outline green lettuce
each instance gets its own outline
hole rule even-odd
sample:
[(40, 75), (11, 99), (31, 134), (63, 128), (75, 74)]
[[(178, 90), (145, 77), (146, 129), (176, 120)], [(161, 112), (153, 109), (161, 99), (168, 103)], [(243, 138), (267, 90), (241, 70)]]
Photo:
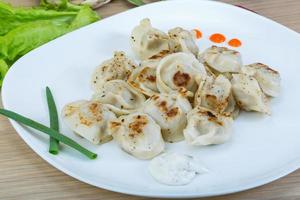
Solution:
[(81, 6), (79, 5), (73, 4), (71, 3), (67, 0), (41, 0), (40, 2), (40, 6), (48, 9), (63, 10), (75, 11), (80, 10)]
[(51, 20), (45, 20), (43, 21), (39, 21), (27, 23), (20, 26), (14, 29), (8, 33), (4, 36), (0, 37), (0, 58), (5, 59), (11, 62), (24, 55), (31, 50), (47, 42), (48, 42), (65, 33), (68, 32), (68, 27), (65, 23), (58, 25), (54, 24)]
[(5, 75), (8, 70), (8, 66), (6, 62), (4, 60), (0, 59), (0, 85), (2, 85), (3, 79)]
[(39, 7), (35, 8), (14, 8), (8, 4), (1, 2), (0, 3), (0, 36), (5, 34), (17, 27), (32, 21), (52, 20), (53, 22), (58, 24), (65, 23), (71, 23), (77, 15), (78, 11), (66, 11), (48, 10)]
[(0, 58), (4, 59), (10, 62), (13, 62), (20, 57), (24, 55), (33, 49), (38, 47), (43, 44), (48, 42), (66, 33), (99, 20), (99, 16), (91, 10), (88, 6), (83, 6), (80, 10), (77, 15), (74, 19), (70, 24), (66, 23), (61, 23), (59, 24), (50, 20), (35, 21), (28, 23), (22, 25), (14, 29), (9, 32), (4, 36), (0, 37)]
[(89, 6), (77, 6), (78, 10), (73, 9), (70, 11), (67, 4), (66, 11), (39, 7), (35, 8), (14, 8), (7, 4), (0, 2), (0, 87), (4, 76), (9, 66), (13, 64), (16, 60), (30, 51), (66, 33), (99, 20), (100, 18)]
[(79, 10), (79, 11), (77, 15), (70, 25), (70, 31), (81, 27), (97, 21), (100, 19), (99, 15), (95, 12), (93, 12), (91, 8), (89, 6), (85, 5)]

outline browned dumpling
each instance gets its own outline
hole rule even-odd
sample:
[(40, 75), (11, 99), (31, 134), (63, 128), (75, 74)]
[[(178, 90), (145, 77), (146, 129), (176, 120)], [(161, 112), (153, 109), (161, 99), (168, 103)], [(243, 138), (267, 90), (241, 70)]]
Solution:
[(140, 60), (143, 60), (155, 57), (160, 54), (165, 54), (163, 53), (169, 52), (169, 38), (167, 34), (159, 30), (152, 27), (150, 20), (147, 18), (142, 20), (141, 20), (140, 24), (134, 28), (131, 34), (131, 38), (130, 41), (132, 49), (136, 55)]
[(219, 113), (222, 113), (233, 117), (237, 117), (238, 112), (238, 108), (232, 94), (232, 88), (230, 80), (229, 80), (223, 75), (221, 74), (216, 77), (211, 76), (207, 76), (206, 80), (200, 83), (199, 87), (195, 95), (194, 100), (194, 106), (200, 106), (205, 107)]
[(269, 110), (268, 100), (265, 95), (262, 91), (257, 81), (254, 77), (244, 74), (233, 74), (233, 77), (231, 81), (232, 85), (233, 94), (239, 107), (247, 111), (255, 111), (270, 114), (270, 108)]
[(252, 63), (254, 64), (247, 65), (242, 68), (242, 72), (249, 75), (253, 76), (258, 82), (261, 88), (266, 95), (274, 97), (278, 96), (280, 91), (280, 84), (281, 80), (279, 72), (276, 71), (272, 69), (266, 65), (261, 63)]
[(193, 54), (180, 52), (178, 53), (170, 54), (162, 59), (158, 65), (156, 73), (157, 83), (158, 90), (163, 93), (168, 93), (181, 88), (184, 88), (192, 94), (196, 92), (198, 85), (200, 81), (205, 79), (206, 73), (204, 66), (195, 58)]
[(233, 120), (232, 118), (218, 113), (203, 107), (197, 106), (187, 115), (188, 123), (186, 127), (183, 132), (185, 139), (188, 144), (197, 146), (202, 145), (220, 144), (225, 142), (231, 137), (232, 133), (232, 128)]
[(110, 110), (107, 106), (103, 104), (98, 101), (91, 101), (81, 100), (83, 101), (78, 101), (70, 103), (65, 106), (62, 111), (62, 118), (69, 128), (79, 135), (86, 139), (95, 144), (106, 142), (112, 139), (112, 138), (108, 133), (107, 129), (108, 125), (109, 120), (117, 119), (114, 113), (110, 111)]
[(156, 70), (157, 69), (145, 66), (144, 67), (140, 67), (133, 71), (133, 72), (129, 78), (128, 80), (128, 84), (130, 85), (138, 91), (142, 93), (147, 96), (151, 96), (158, 93), (159, 92), (157, 87), (156, 78)]
[(240, 72), (242, 66), (242, 62), (240, 53), (234, 50), (229, 49), (225, 47), (221, 47), (213, 46), (204, 51), (203, 53), (199, 55), (199, 59), (204, 63), (205, 63), (211, 68), (216, 71), (220, 73), (224, 73), (231, 72), (229, 73), (236, 72)]
[(120, 117), (116, 120), (111, 121), (108, 127), (109, 132), (117, 142), (123, 150), (132, 155), (140, 159), (150, 159), (156, 156), (161, 153), (164, 149), (165, 144), (161, 134), (161, 129), (159, 125), (148, 115), (144, 113), (140, 112), (136, 112), (128, 115), (124, 115)]
[(100, 89), (107, 81), (114, 80), (127, 80), (131, 73), (136, 67), (136, 65), (128, 58), (127, 57), (124, 52), (120, 51), (116, 51), (114, 54), (113, 58), (110, 59), (103, 62), (100, 66), (96, 68), (92, 76), (91, 82), (93, 90), (96, 91)]
[(168, 31), (168, 32), (170, 39), (169, 46), (170, 44), (170, 50), (173, 52), (180, 52), (191, 53), (195, 55), (196, 56), (198, 55), (199, 49), (196, 43), (196, 41), (195, 34), (189, 31), (179, 27), (177, 27)]
[(142, 108), (143, 112), (149, 115), (160, 125), (164, 139), (169, 142), (175, 142), (179, 141), (183, 139), (183, 134), (182, 132), (185, 127), (187, 122), (186, 115), (192, 108), (187, 98), (186, 97), (186, 93), (173, 92), (171, 93), (164, 93), (154, 95), (148, 99), (145, 103)]
[(122, 80), (113, 80), (105, 83), (98, 91), (98, 92), (93, 95), (93, 99), (103, 103), (107, 105), (112, 111), (118, 115), (127, 114), (136, 110), (142, 106), (146, 99), (144, 95), (133, 88), (124, 81)]

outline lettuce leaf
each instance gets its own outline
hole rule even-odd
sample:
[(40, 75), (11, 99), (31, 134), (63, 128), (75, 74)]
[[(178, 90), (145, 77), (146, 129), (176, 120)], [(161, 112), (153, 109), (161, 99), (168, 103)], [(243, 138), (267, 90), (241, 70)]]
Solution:
[(90, 24), (99, 20), (100, 18), (100, 16), (89, 7), (90, 6), (84, 5), (80, 10), (75, 18), (70, 25), (70, 31), (74, 30), (83, 26)]
[(67, 8), (68, 0), (41, 0), (40, 3), (41, 6), (52, 9), (65, 9)]
[(8, 66), (4, 60), (0, 59), (0, 85), (2, 85), (3, 79), (5, 75), (8, 70)]
[(0, 57), (8, 60), (9, 61), (13, 61), (20, 57), (20, 56), (24, 55), (31, 50), (43, 44), (52, 40), (65, 33), (69, 30), (66, 23), (59, 25), (54, 24), (51, 20), (44, 20), (43, 21), (39, 21), (27, 23), (20, 26), (14, 29), (4, 36), (0, 38)]
[(41, 0), (40, 2), (40, 6), (45, 8), (50, 9), (60, 10), (77, 11), (81, 9), (81, 6), (70, 3), (68, 0)]
[(0, 36), (4, 35), (15, 28), (21, 25), (25, 24), (29, 22), (45, 20), (52, 20), (54, 24), (55, 23), (59, 24), (64, 23), (71, 23), (77, 15), (78, 11), (65, 11), (47, 10), (46, 9), (37, 7), (38, 8), (14, 8), (8, 4), (1, 2), (0, 3), (0, 19), (4, 19), (5, 20), (0, 20)]
[(51, 20), (36, 21), (24, 24), (12, 30), (4, 36), (0, 37), (0, 58), (4, 59), (11, 62), (24, 55), (33, 49), (38, 47), (43, 44), (52, 40), (66, 33), (81, 27), (99, 20), (99, 16), (94, 12), (87, 6), (83, 6), (80, 10), (77, 15), (74, 19), (70, 24), (66, 23), (57, 24)]
[(88, 6), (80, 6), (80, 9), (76, 11), (69, 11), (47, 10), (43, 8), (12, 8), (10, 5), (0, 2), (0, 19), (5, 19), (0, 21), (0, 86), (1, 86), (3, 78), (9, 66), (15, 62), (16, 60), (30, 51), (66, 33), (99, 20), (101, 18)]

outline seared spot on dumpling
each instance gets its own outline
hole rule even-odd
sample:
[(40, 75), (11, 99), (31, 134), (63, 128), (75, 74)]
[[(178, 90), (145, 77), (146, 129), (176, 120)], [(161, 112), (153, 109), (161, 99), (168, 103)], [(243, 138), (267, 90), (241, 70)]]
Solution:
[(67, 117), (73, 114), (77, 109), (78, 108), (72, 105), (68, 105), (65, 107), (64, 116)]
[(129, 136), (134, 137), (134, 136), (142, 133), (145, 126), (147, 125), (148, 121), (147, 117), (139, 115), (137, 116), (136, 116), (133, 122), (129, 123)]
[(160, 97), (157, 95), (153, 95), (151, 98), (151, 99), (156, 100)]
[(156, 76), (150, 75), (145, 78), (151, 82), (156, 82)]
[(148, 96), (150, 96), (158, 92), (157, 86), (156, 83), (156, 79), (155, 68), (148, 67), (146, 66), (142, 66), (144, 67), (140, 67), (133, 71), (133, 72), (129, 78), (128, 81), (128, 83), (138, 91)]
[(216, 77), (212, 76), (207, 76), (206, 80), (201, 82), (197, 91), (194, 98), (194, 106), (201, 105), (199, 106), (205, 107), (219, 113), (225, 114), (231, 116), (229, 115), (235, 114), (236, 108), (237, 107), (234, 99), (233, 96), (231, 89), (232, 88), (231, 83), (224, 75), (221, 74)]
[(176, 86), (181, 87), (187, 86), (189, 82), (191, 79), (190, 75), (187, 73), (181, 72), (179, 71), (175, 73), (173, 77), (173, 80)]
[(110, 124), (110, 128), (112, 128), (112, 129), (120, 126), (121, 124), (121, 123), (113, 121), (111, 121)]
[(92, 121), (85, 117), (80, 114), (79, 115), (80, 124), (84, 125), (89, 126), (93, 123)]
[(170, 54), (170, 51), (168, 50), (164, 50), (158, 53), (159, 54), (154, 55), (148, 59), (159, 59), (164, 57), (169, 54)]
[(173, 108), (167, 111), (166, 114), (167, 116), (171, 118), (172, 117), (176, 116), (179, 112), (179, 108), (178, 107), (174, 107), (176, 108)]

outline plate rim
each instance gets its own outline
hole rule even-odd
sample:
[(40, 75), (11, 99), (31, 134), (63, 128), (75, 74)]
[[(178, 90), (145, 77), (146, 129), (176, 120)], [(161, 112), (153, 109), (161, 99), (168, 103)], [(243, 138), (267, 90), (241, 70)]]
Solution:
[[(272, 171), (272, 173), (267, 173), (265, 178), (257, 177), (252, 181), (243, 185), (231, 188), (227, 188), (220, 191), (208, 192), (204, 195), (200, 193), (178, 194), (170, 194), (160, 193), (154, 194), (150, 192), (140, 192), (133, 190), (129, 190), (125, 188), (119, 187), (114, 187), (104, 183), (103, 182), (100, 184), (91, 180), (83, 178), (83, 177), (69, 170), (63, 166), (51, 159), (51, 155), (49, 156), (39, 149), (34, 147), (35, 146), (31, 141), (26, 135), (26, 131), (21, 124), (18, 123), (13, 120), (9, 119), (9, 121), (18, 134), (32, 150), (40, 156), (44, 160), (54, 167), (66, 174), (80, 181), (96, 187), (115, 192), (131, 195), (147, 197), (162, 198), (184, 198), (207, 197), (216, 196), (234, 193), (258, 187), (266, 184), (276, 180), (293, 172), (300, 168), (300, 157), (281, 166)], [(202, 0), (201, 2), (216, 4), (222, 4), (222, 6), (227, 6), (235, 9), (242, 10), (245, 12), (261, 19), (277, 25), (293, 34), (300, 36), (300, 34), (293, 30), (279, 23), (268, 18), (252, 12), (242, 8), (237, 7), (233, 5), (222, 2), (213, 1), (209, 0)], [(125, 13), (135, 12), (140, 7), (137, 7), (114, 15), (106, 18), (87, 26), (81, 28), (74, 31), (73, 32), (86, 28), (97, 23), (101, 23), (109, 19)], [(6, 100), (7, 88), (7, 80), (6, 76), (3, 81), (2, 92), (2, 103), (4, 108), (8, 108)], [(18, 59), (10, 69), (7, 73), (12, 73), (13, 70), (16, 63), (21, 62), (22, 58), (30, 54), (40, 48), (59, 39), (57, 38), (35, 49)], [(156, 2), (146, 5), (141, 7), (151, 6), (154, 4), (163, 4), (173, 2), (178, 2), (183, 0), (174, 0), (170, 1), (164, 1)], [(64, 35), (58, 38), (62, 38), (72, 33), (72, 32)], [(196, 2), (196, 0), (184, 0), (191, 2)]]

